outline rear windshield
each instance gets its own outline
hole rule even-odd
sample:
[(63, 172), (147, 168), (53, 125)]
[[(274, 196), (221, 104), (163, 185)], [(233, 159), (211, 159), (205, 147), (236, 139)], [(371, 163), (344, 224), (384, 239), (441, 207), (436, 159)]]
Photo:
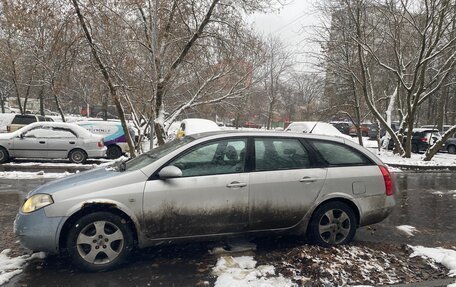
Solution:
[(29, 124), (37, 121), (35, 116), (17, 115), (13, 118), (12, 124), (24, 125), (28, 125)]

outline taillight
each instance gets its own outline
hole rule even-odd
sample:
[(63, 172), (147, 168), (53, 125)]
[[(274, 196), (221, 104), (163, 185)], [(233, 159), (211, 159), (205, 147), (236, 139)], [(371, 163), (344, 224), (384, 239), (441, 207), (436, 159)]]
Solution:
[(420, 137), (420, 141), (426, 143), (428, 142), (428, 139), (425, 137), (421, 138)]
[(379, 165), (379, 167), (383, 176), (384, 181), (385, 185), (385, 194), (388, 196), (392, 196), (393, 194), (393, 184), (391, 176), (388, 170), (385, 166)]
[(99, 141), (98, 143), (98, 147), (101, 148), (105, 145), (104, 144), (103, 141)]

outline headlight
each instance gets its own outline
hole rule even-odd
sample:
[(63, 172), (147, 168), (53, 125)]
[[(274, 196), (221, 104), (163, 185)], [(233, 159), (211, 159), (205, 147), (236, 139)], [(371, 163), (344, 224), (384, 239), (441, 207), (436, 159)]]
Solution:
[(35, 194), (26, 200), (26, 201), (22, 206), (21, 210), (25, 213), (29, 213), (54, 203), (53, 199), (52, 199), (51, 195), (45, 194)]

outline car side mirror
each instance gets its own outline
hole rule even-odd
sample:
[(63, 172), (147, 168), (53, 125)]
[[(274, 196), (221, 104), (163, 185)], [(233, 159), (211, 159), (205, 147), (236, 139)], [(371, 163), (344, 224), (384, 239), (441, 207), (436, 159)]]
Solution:
[(170, 165), (172, 166), (167, 166), (160, 170), (160, 171), (158, 174), (158, 175), (160, 179), (164, 179), (173, 178), (182, 177), (182, 170), (175, 166)]

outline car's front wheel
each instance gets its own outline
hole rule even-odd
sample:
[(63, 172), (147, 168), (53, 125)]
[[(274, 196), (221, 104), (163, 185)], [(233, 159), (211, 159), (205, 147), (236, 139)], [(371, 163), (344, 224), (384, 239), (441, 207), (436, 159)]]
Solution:
[(97, 212), (85, 216), (76, 221), (71, 228), (67, 238), (67, 245), (68, 253), (72, 260), (82, 269), (93, 272), (102, 271), (114, 268), (123, 262), (130, 253), (133, 243), (133, 236), (126, 220), (116, 215), (106, 212)]
[(354, 237), (356, 230), (356, 218), (352, 209), (346, 204), (342, 202), (333, 201), (325, 204), (319, 207), (314, 213), (311, 220), (309, 228), (311, 238), (314, 243), (323, 247), (329, 247), (349, 243)]
[(85, 163), (88, 157), (84, 150), (78, 149), (73, 149), (69, 154), (69, 158), (71, 162), (76, 163)]
[(11, 158), (9, 158), (9, 154), (7, 150), (5, 148), (1, 147), (0, 148), (0, 163), (4, 163), (9, 162), (7, 161)]

